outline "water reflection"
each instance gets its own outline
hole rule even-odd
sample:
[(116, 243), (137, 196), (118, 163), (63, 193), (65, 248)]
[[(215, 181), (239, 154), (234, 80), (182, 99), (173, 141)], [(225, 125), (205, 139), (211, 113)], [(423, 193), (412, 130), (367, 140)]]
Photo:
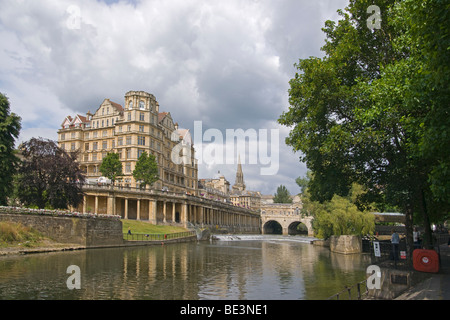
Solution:
[[(252, 240), (254, 241), (222, 241), (176, 244), (146, 247), (98, 249), (59, 253), (38, 254), (26, 256), (0, 257), (0, 299), (147, 299), (170, 300), (224, 299), (324, 299), (339, 291), (346, 285), (351, 285), (364, 279), (366, 266), (370, 263), (368, 257), (361, 255), (345, 255), (333, 254), (327, 249), (300, 242)], [(66, 273), (68, 265), (78, 265), (81, 271), (81, 289), (68, 290), (66, 281), (70, 275)]]

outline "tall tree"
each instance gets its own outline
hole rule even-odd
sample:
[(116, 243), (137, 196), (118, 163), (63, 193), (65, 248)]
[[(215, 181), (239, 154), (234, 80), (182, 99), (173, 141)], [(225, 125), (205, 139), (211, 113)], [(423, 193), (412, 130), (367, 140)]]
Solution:
[[(321, 49), (325, 52), (324, 58), (312, 58), (301, 60), (296, 66), (300, 71), (290, 83), (290, 109), (280, 117), (279, 122), (293, 128), (286, 142), (298, 151), (303, 151), (303, 159), (314, 173), (309, 185), (312, 200), (327, 201), (335, 194), (343, 196), (347, 195), (353, 181), (365, 186), (368, 192), (364, 195), (367, 201), (385, 201), (390, 205), (400, 207), (406, 215), (408, 256), (412, 257), (412, 217), (415, 212), (422, 212), (429, 240), (429, 222), (432, 211), (448, 214), (448, 196), (443, 200), (433, 196), (432, 172), (444, 171), (448, 164), (448, 150), (442, 151), (437, 147), (448, 144), (439, 130), (449, 119), (437, 119), (449, 112), (441, 108), (433, 111), (433, 104), (427, 104), (424, 95), (443, 105), (444, 98), (448, 100), (448, 83), (442, 85), (438, 101), (432, 89), (438, 80), (422, 74), (425, 66), (429, 66), (426, 58), (416, 48), (421, 46), (419, 41), (432, 38), (435, 45), (424, 46), (432, 57), (444, 57), (437, 53), (436, 36), (427, 36), (422, 27), (417, 27), (417, 21), (427, 21), (426, 32), (434, 30), (439, 34), (446, 29), (441, 15), (445, 7), (444, 1), (396, 0), (377, 1), (382, 19), (381, 29), (369, 29), (367, 21), (370, 15), (366, 12), (372, 1), (351, 0), (345, 12), (339, 11), (342, 18), (337, 24), (330, 21), (325, 22), (326, 45)], [(446, 191), (446, 183), (435, 183), (435, 190)], [(433, 142), (426, 137), (427, 131), (441, 138)], [(429, 19), (430, 12), (435, 13), (436, 21)], [(433, 150), (435, 154), (425, 154), (424, 150)]]
[(122, 164), (117, 153), (108, 153), (105, 158), (103, 158), (102, 162), (99, 169), (103, 176), (104, 176), (111, 180), (113, 186), (115, 181), (117, 177), (123, 175), (122, 168)]
[(277, 191), (274, 196), (273, 198), (273, 202), (276, 203), (292, 203), (292, 199), (289, 192), (285, 186), (284, 185), (280, 185), (277, 189)]
[(49, 207), (54, 208), (66, 209), (70, 206), (77, 207), (83, 200), (83, 196), (82, 185), (85, 181), (85, 177), (76, 160), (78, 156), (77, 152), (68, 153), (64, 150), (58, 147), (54, 141), (40, 138), (33, 138), (19, 146), (24, 158), (18, 172), (18, 176), (17, 180), (18, 186), (18, 197), (23, 204), (30, 206), (36, 206), (39, 208)]
[(150, 155), (145, 152), (143, 152), (139, 158), (136, 164), (135, 168), (133, 172), (133, 176), (137, 181), (141, 181), (141, 187), (145, 188), (146, 185), (151, 185), (159, 179), (159, 174), (155, 156), (151, 154)]
[(13, 188), (12, 185), (13, 178), (19, 162), (14, 150), (15, 141), (18, 137), (21, 128), (20, 117), (13, 113), (10, 113), (10, 104), (8, 98), (0, 92), (0, 205), (7, 205), (7, 198)]

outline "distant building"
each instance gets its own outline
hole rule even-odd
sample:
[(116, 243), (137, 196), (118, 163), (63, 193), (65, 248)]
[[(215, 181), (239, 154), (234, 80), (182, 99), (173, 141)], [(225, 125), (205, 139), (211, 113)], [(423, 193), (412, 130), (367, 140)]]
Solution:
[[(198, 172), (197, 161), (194, 156), (194, 150), (189, 130), (180, 129), (173, 120), (169, 112), (160, 112), (159, 104), (153, 95), (142, 91), (129, 91), (125, 96), (125, 107), (106, 98), (93, 114), (89, 112), (85, 116), (77, 115), (75, 117), (67, 116), (62, 123), (58, 135), (59, 146), (67, 151), (80, 151), (78, 160), (81, 168), (85, 173), (88, 181), (98, 179), (101, 175), (99, 168), (103, 159), (108, 153), (113, 152), (118, 154), (123, 166), (123, 176), (119, 177), (115, 184), (130, 187), (137, 187), (136, 182), (132, 174), (138, 159), (143, 152), (154, 155), (157, 161), (160, 179), (152, 187), (158, 189), (167, 189), (174, 192), (197, 194)], [(172, 151), (176, 147), (181, 150), (175, 163), (172, 158)], [(183, 162), (177, 161), (183, 158)]]
[(255, 210), (259, 210), (261, 203), (261, 193), (258, 191), (253, 191), (247, 190), (244, 181), (244, 177), (241, 163), (239, 157), (237, 170), (236, 175), (235, 183), (232, 188), (230, 195), (230, 200), (234, 205), (252, 209)]
[(198, 186), (198, 191), (199, 195), (207, 198), (224, 201), (225, 202), (230, 202), (230, 184), (223, 175), (218, 172), (217, 176), (213, 178), (207, 179), (199, 179)]

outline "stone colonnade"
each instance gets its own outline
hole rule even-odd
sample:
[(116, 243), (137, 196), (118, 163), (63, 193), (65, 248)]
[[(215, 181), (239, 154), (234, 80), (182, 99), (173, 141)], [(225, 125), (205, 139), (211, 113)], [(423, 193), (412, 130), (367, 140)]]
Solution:
[(204, 227), (221, 228), (227, 228), (234, 231), (245, 232), (259, 233), (261, 224), (259, 213), (247, 209), (236, 207), (232, 205), (216, 201), (188, 195), (184, 195), (160, 192), (139, 191), (127, 192), (122, 190), (118, 191), (113, 191), (104, 187), (94, 188), (85, 188), (84, 203), (77, 209), (85, 213), (120, 215), (122, 219), (142, 220), (150, 222), (154, 224), (177, 224), (187, 227), (191, 225), (196, 225)]

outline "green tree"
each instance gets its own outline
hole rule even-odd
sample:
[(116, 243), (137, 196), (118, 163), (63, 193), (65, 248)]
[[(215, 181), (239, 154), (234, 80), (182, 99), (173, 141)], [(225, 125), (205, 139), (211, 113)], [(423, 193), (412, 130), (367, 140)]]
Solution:
[(20, 117), (13, 113), (10, 113), (10, 104), (8, 98), (4, 95), (0, 93), (0, 205), (7, 205), (7, 197), (11, 194), (11, 190), (13, 190), (12, 184), (15, 172), (19, 163), (19, 159), (17, 157), (14, 150), (15, 141), (18, 137), (21, 128)]
[(285, 186), (284, 185), (280, 185), (277, 189), (277, 191), (274, 195), (273, 200), (274, 203), (292, 203), (292, 199), (289, 192)]
[(301, 191), (301, 193), (305, 193), (308, 187), (309, 183), (310, 179), (311, 181), (311, 176), (312, 174), (310, 170), (308, 170), (306, 174), (306, 177), (300, 177), (296, 178), (296, 182), (299, 187), (300, 187)]
[(70, 206), (77, 207), (83, 200), (83, 195), (82, 186), (85, 181), (85, 177), (76, 160), (78, 156), (78, 152), (68, 153), (58, 147), (54, 141), (50, 140), (33, 138), (19, 146), (23, 156), (23, 160), (18, 171), (17, 180), (17, 195), (21, 202), (28, 206), (36, 206), (39, 208), (55, 208), (66, 209)]
[(362, 235), (373, 234), (375, 227), (375, 216), (368, 210), (360, 210), (355, 202), (364, 191), (361, 185), (353, 184), (347, 197), (342, 197), (337, 195), (333, 196), (331, 200), (321, 203), (317, 201), (310, 201), (307, 191), (303, 200), (304, 208), (303, 213), (314, 217), (313, 224), (314, 231), (317, 237), (325, 239), (333, 235), (337, 236), (344, 235)]
[[(429, 229), (430, 219), (441, 219), (449, 213), (448, 181), (440, 178), (449, 176), (448, 143), (448, 73), (432, 75), (444, 61), (448, 72), (448, 28), (444, 26), (448, 19), (448, 6), (445, 1), (395, 0), (376, 1), (382, 12), (382, 29), (371, 30), (367, 26), (367, 9), (372, 1), (351, 0), (345, 12), (340, 10), (341, 20), (337, 23), (328, 20), (325, 24), (326, 43), (322, 49), (326, 55), (322, 58), (311, 58), (302, 60), (296, 65), (300, 72), (290, 82), (290, 109), (280, 117), (279, 123), (293, 127), (286, 142), (304, 155), (303, 159), (314, 174), (308, 186), (312, 201), (330, 201), (335, 195), (346, 197), (354, 181), (366, 187), (368, 193), (358, 196), (367, 203), (376, 201), (399, 207), (406, 215), (407, 237), (407, 252), (412, 257), (412, 218), (415, 213), (420, 213), (427, 232), (427, 238), (431, 239)], [(439, 39), (444, 39), (444, 44), (439, 43)]]
[(115, 181), (117, 177), (123, 175), (122, 168), (122, 164), (117, 153), (108, 153), (105, 158), (103, 158), (101, 165), (99, 169), (103, 176), (106, 177), (111, 180), (113, 186)]
[(144, 188), (148, 185), (150, 186), (159, 179), (158, 167), (156, 161), (155, 156), (151, 154), (150, 155), (145, 152), (143, 152), (139, 158), (137, 162), (134, 170), (132, 174), (136, 181), (141, 181), (141, 187)]

